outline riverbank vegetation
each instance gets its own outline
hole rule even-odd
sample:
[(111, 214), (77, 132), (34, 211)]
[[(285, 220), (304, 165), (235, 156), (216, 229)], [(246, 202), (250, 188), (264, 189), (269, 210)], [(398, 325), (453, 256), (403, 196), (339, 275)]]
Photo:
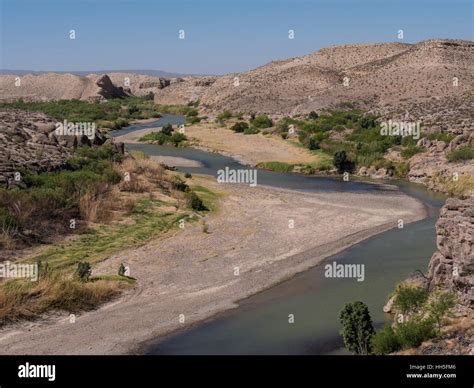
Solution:
[(375, 354), (380, 355), (398, 352), (420, 346), (423, 342), (437, 338), (442, 338), (445, 320), (453, 316), (451, 312), (456, 303), (455, 295), (446, 291), (438, 291), (430, 293), (420, 286), (403, 284), (398, 286), (391, 297), (392, 303), (392, 322), (388, 323), (380, 330), (376, 332), (373, 328), (369, 312), (367, 306), (361, 302), (347, 303), (340, 315), (341, 325), (341, 333), (346, 347), (352, 354)]
[(154, 144), (164, 145), (169, 144), (173, 145), (177, 147), (184, 144), (187, 138), (183, 133), (177, 132), (174, 130), (171, 124), (165, 124), (160, 131), (156, 132), (152, 132), (145, 135), (140, 138), (139, 141)]
[[(12, 261), (39, 265), (39, 278), (36, 282), (25, 279), (4, 280), (0, 285), (0, 325), (22, 318), (32, 318), (52, 309), (71, 313), (96, 307), (133, 285), (134, 279), (126, 276), (94, 274), (94, 265), (121, 250), (141, 245), (178, 227), (180, 220), (192, 221), (215, 207), (216, 195), (202, 186), (199, 179), (176, 173), (151, 160), (144, 154), (134, 153), (125, 158), (111, 144), (95, 148), (87, 147), (78, 148), (68, 162), (68, 168), (62, 171), (42, 173), (35, 175), (25, 171), (23, 175), (25, 187), (0, 191), (0, 242), (3, 254), (10, 252)], [(88, 276), (77, 276), (85, 272)], [(81, 268), (91, 269), (84, 272)]]
[(18, 101), (10, 103), (0, 103), (0, 108), (7, 108), (24, 110), (29, 111), (42, 112), (59, 121), (66, 120), (70, 122), (94, 122), (98, 128), (104, 131), (118, 129), (128, 125), (134, 120), (156, 118), (161, 117), (163, 113), (158, 106), (153, 103), (153, 98), (147, 96), (143, 97), (129, 97), (121, 99), (112, 99), (100, 102), (90, 102), (78, 100), (45, 101), (41, 102), (26, 102), (21, 99)]
[[(358, 109), (347, 108), (349, 110), (331, 110), (318, 114), (312, 111), (307, 117), (283, 117), (275, 122), (266, 115), (251, 115), (246, 121), (241, 114), (234, 114), (229, 111), (225, 111), (218, 115), (216, 121), (222, 126), (227, 126), (236, 133), (274, 135), (296, 146), (304, 147), (319, 157), (324, 162), (306, 166), (295, 165), (293, 171), (285, 167), (284, 172), (297, 171), (311, 173), (325, 172), (329, 170), (333, 171), (354, 173), (363, 168), (385, 169), (387, 175), (401, 178), (405, 177), (409, 170), (408, 160), (415, 155), (424, 151), (422, 147), (417, 146), (417, 141), (411, 137), (393, 136), (381, 134), (381, 129), (378, 117)], [(429, 138), (448, 140), (450, 135), (438, 133), (434, 133)], [(261, 167), (283, 171), (276, 161)], [(389, 151), (395, 151), (399, 158), (391, 158), (387, 157)], [(340, 163), (342, 154), (345, 160)]]

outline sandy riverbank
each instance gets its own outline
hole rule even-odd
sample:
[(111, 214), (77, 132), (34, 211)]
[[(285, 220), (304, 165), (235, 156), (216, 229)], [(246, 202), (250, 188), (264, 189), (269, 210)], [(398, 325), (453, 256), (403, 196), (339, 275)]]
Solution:
[[(263, 187), (252, 188), (239, 185), (219, 185), (209, 178), (195, 178), (215, 190), (224, 191), (219, 211), (207, 218), (208, 232), (204, 234), (201, 223), (191, 223), (174, 235), (154, 241), (142, 247), (125, 251), (111, 257), (94, 268), (94, 273), (114, 273), (121, 262), (131, 267), (131, 275), (138, 279), (138, 288), (100, 309), (78, 316), (75, 323), (69, 323), (68, 314), (4, 329), (0, 333), (0, 353), (5, 354), (118, 354), (138, 352), (144, 342), (207, 318), (219, 312), (236, 307), (237, 301), (267, 288), (315, 265), (325, 258), (377, 233), (395, 227), (398, 219), (402, 218), (406, 223), (423, 218), (426, 211), (421, 203), (397, 191), (358, 194), (348, 193), (306, 193)], [(289, 220), (294, 220), (294, 229), (289, 228)]]
[[(232, 130), (220, 127), (214, 123), (192, 125), (185, 128), (185, 134), (194, 143), (193, 147), (229, 156), (246, 165), (254, 166), (261, 162), (269, 162), (276, 161), (293, 164), (310, 164), (317, 163), (321, 157), (312, 154), (309, 150), (301, 147), (297, 147), (281, 139), (274, 136), (265, 136), (261, 134), (251, 135), (245, 135), (241, 133), (236, 133)], [(146, 128), (114, 138), (118, 141), (131, 144), (138, 143), (140, 138), (149, 133), (159, 131), (159, 127), (155, 128)]]

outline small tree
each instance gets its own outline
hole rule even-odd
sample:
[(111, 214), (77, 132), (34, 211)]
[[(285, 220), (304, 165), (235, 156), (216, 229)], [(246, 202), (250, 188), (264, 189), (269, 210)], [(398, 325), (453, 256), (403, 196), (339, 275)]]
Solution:
[(404, 315), (410, 315), (415, 313), (420, 310), (423, 305), (428, 299), (428, 292), (424, 289), (418, 286), (400, 285), (397, 289), (395, 298), (394, 302), (394, 306)]
[(443, 319), (450, 313), (450, 309), (454, 307), (456, 303), (456, 297), (453, 293), (447, 292), (438, 292), (434, 297), (432, 301), (428, 305), (427, 309), (430, 317), (436, 322), (437, 326), (438, 334), (440, 333)]
[(346, 348), (351, 352), (357, 354), (368, 354), (371, 352), (372, 342), (372, 338), (374, 331), (369, 311), (367, 305), (359, 301), (346, 304), (340, 314), (340, 321), (342, 326), (341, 333)]
[(309, 150), (316, 150), (320, 148), (319, 143), (315, 137), (313, 136), (311, 136), (309, 140), (308, 146)]
[(318, 115), (315, 111), (311, 111), (308, 116), (308, 119), (313, 120), (317, 119), (318, 117)]
[(86, 262), (79, 262), (75, 272), (75, 277), (84, 282), (88, 281), (92, 271), (90, 263)]
[(121, 276), (125, 276), (126, 269), (123, 263), (121, 263), (118, 270), (118, 275)]
[(344, 172), (346, 166), (348, 161), (347, 158), (346, 152), (343, 150), (339, 151), (338, 151), (334, 153), (333, 163), (334, 165), (340, 173)]
[(171, 124), (167, 124), (163, 126), (161, 132), (163, 134), (169, 136), (172, 134), (173, 130), (172, 126)]

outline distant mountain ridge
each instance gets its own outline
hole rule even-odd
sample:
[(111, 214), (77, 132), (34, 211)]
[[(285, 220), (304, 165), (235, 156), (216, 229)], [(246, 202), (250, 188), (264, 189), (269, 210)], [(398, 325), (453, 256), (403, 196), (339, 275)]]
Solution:
[(163, 77), (170, 78), (177, 77), (204, 76), (201, 74), (195, 74), (179, 73), (169, 72), (161, 70), (142, 69), (110, 70), (99, 70), (77, 71), (62, 71), (54, 70), (46, 71), (24, 70), (0, 69), (0, 75), (25, 75), (30, 74), (35, 75), (39, 75), (51, 73), (64, 74), (70, 74), (82, 76), (86, 76), (90, 74), (99, 74), (122, 73), (128, 73), (151, 76), (156, 77)]

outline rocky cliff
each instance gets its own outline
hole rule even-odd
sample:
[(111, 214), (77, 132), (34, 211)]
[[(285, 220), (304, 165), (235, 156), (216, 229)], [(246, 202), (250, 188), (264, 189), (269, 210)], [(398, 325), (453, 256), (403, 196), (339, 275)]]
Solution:
[(450, 290), (456, 292), (462, 305), (474, 310), (474, 197), (469, 197), (464, 199), (449, 198), (441, 210), (439, 218), (436, 225), (437, 241), (437, 250), (432, 257), (429, 264), (429, 286), (431, 290), (440, 288)]
[(83, 145), (100, 145), (107, 141), (105, 136), (96, 131), (93, 136), (79, 135), (62, 136), (56, 133), (56, 120), (50, 118), (43, 113), (14, 110), (0, 110), (0, 187), (10, 188), (16, 186), (22, 186), (21, 171), (27, 170), (35, 172), (53, 171), (65, 167), (68, 159), (72, 154), (75, 147)]

